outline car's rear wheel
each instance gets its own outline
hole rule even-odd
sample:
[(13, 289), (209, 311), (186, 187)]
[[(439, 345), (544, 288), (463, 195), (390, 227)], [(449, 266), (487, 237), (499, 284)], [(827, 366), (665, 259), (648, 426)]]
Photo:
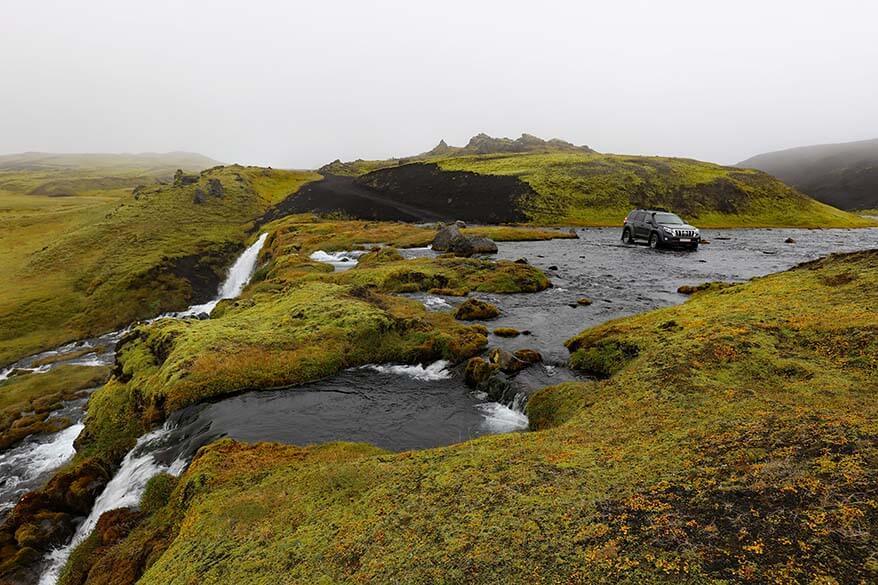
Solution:
[(631, 228), (625, 228), (623, 231), (622, 239), (624, 243), (630, 244), (634, 244), (635, 242)]
[(652, 232), (650, 236), (649, 243), (650, 247), (654, 249), (658, 249), (660, 247), (660, 243), (659, 236), (657, 232)]

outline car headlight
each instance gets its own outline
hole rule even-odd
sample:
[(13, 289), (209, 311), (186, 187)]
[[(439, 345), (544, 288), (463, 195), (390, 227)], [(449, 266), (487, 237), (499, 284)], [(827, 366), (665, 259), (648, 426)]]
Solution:
[(667, 227), (663, 226), (662, 229), (668, 234), (669, 234), (673, 235), (674, 231), (672, 228)]

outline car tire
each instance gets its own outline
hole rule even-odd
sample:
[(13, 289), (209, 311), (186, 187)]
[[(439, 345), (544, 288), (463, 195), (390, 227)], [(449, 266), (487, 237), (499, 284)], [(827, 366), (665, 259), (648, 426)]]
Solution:
[(623, 231), (622, 239), (624, 243), (629, 244), (635, 244), (635, 240), (633, 236), (632, 230), (629, 228), (625, 228)]
[(649, 244), (650, 248), (654, 249), (658, 249), (661, 247), (661, 243), (658, 232), (652, 232), (649, 239)]
[(698, 250), (699, 245), (697, 242), (691, 245), (690, 244), (689, 250), (694, 252)]

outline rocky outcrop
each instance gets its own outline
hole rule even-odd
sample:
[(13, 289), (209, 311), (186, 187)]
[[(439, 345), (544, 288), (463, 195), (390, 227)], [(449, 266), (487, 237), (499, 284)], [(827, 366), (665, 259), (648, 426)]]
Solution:
[(211, 196), (219, 198), (224, 196), (225, 192), (224, 187), (222, 183), (219, 179), (215, 178), (210, 178), (207, 182), (207, 193)]
[(432, 243), (433, 250), (450, 252), (458, 256), (467, 257), (477, 254), (495, 254), (498, 250), (496, 243), (492, 240), (485, 237), (469, 236), (464, 235), (460, 230), (461, 221), (455, 224), (442, 227), (437, 234)]
[(199, 178), (197, 175), (188, 175), (183, 173), (182, 169), (177, 169), (174, 175), (174, 180), (173, 185), (176, 187), (184, 186), (194, 184), (198, 182)]

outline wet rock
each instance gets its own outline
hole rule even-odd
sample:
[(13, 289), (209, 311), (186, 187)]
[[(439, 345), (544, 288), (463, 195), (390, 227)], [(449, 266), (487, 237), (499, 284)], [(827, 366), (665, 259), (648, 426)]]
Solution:
[(517, 350), (514, 354), (501, 348), (494, 348), (489, 354), (489, 364), (497, 368), (501, 371), (507, 374), (514, 374), (535, 363), (539, 363), (542, 359), (541, 355), (537, 351), (528, 349)]
[(784, 240), (784, 243), (788, 244), (792, 244), (796, 243), (796, 240), (791, 237), (789, 237)]
[(527, 265), (529, 264), (528, 260), (525, 258), (520, 258), (514, 261), (516, 264), (520, 264)]
[(570, 228), (568, 231), (568, 233), (572, 236), (577, 239), (579, 239), (579, 236), (575, 228)]
[(512, 387), (510, 379), (507, 375), (499, 371), (494, 371), (490, 377), (485, 382), (480, 385), (479, 390), (485, 392), (490, 400), (501, 403), (509, 403), (514, 399), (515, 391)]
[(537, 351), (532, 349), (524, 348), (525, 349), (520, 349), (513, 352), (513, 356), (520, 361), (528, 365), (530, 365), (542, 362), (542, 355)]
[(473, 249), (473, 253), (480, 254), (496, 254), (498, 250), (496, 243), (488, 237), (470, 237), (470, 243)]
[(464, 221), (460, 220), (456, 220), (454, 224), (454, 225), (460, 229), (466, 228), (468, 226), (467, 225)]
[(497, 336), (502, 337), (515, 337), (520, 335), (520, 331), (514, 328), (504, 327), (501, 327), (494, 329), (493, 333)]
[(465, 368), (464, 377), (465, 383), (472, 388), (478, 388), (486, 382), (495, 371), (494, 367), (481, 357), (473, 357), (467, 363)]
[(556, 271), (558, 270), (558, 266), (554, 265), (551, 265), (546, 269)]
[(201, 312), (197, 314), (196, 313), (195, 318), (199, 320), (206, 320), (210, 318), (210, 315), (206, 312)]
[(463, 237), (459, 227), (455, 225), (441, 227), (432, 242), (432, 249), (436, 251), (447, 251), (453, 239), (459, 237)]
[(454, 313), (454, 317), (459, 320), (486, 320), (496, 318), (500, 313), (499, 309), (495, 306), (489, 303), (476, 299), (469, 299), (456, 308)]
[(592, 300), (586, 297), (583, 297), (577, 300), (577, 304), (581, 306), (588, 306), (594, 303), (593, 302)]
[(474, 248), (470, 239), (463, 235), (459, 235), (454, 237), (448, 245), (447, 251), (456, 256), (467, 257), (471, 256), (475, 253)]
[(198, 204), (202, 204), (206, 201), (206, 197), (204, 192), (201, 188), (196, 188), (193, 198), (193, 203)]

